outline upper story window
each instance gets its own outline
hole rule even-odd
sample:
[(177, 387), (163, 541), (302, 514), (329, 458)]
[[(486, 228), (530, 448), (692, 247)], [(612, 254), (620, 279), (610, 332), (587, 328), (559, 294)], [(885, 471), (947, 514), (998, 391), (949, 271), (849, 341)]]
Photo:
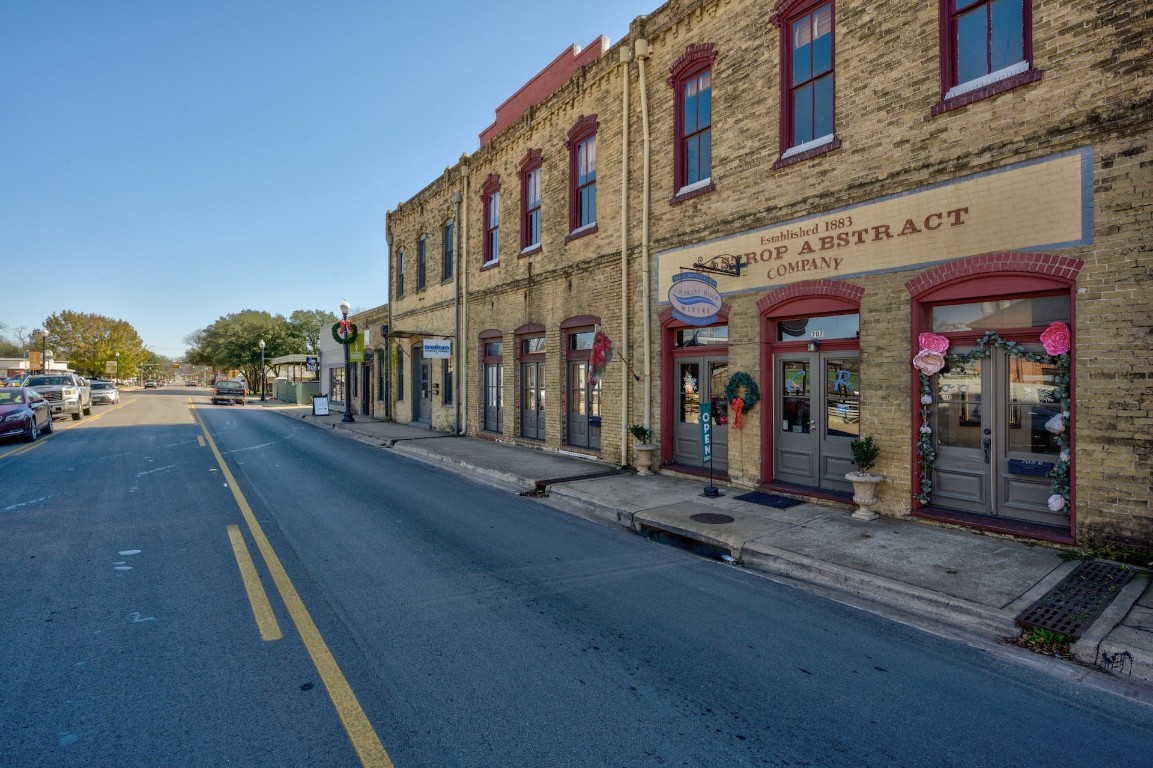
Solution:
[(674, 120), (675, 146), (674, 163), (674, 202), (712, 190), (712, 110), (711, 106), (712, 68), (716, 53), (712, 44), (691, 45), (670, 69), (668, 84), (674, 89), (675, 113)]
[(403, 248), (398, 250), (397, 254), (396, 271), (396, 296), (403, 296), (405, 289), (405, 252)]
[(450, 221), (445, 224), (442, 231), (442, 245), (443, 249), (442, 260), (442, 280), (446, 281), (453, 278), (455, 246), (455, 227), (454, 222)]
[(835, 62), (834, 11), (832, 2), (791, 2), (781, 0), (773, 17), (774, 23), (780, 24), (782, 37), (781, 49), (782, 105), (781, 123), (782, 141), (782, 156), (776, 167), (812, 157), (840, 147), (835, 135)]
[(1031, 1), (1027, 0), (941, 0), (941, 40), (942, 101), (933, 108), (934, 115), (1039, 79), (1042, 72), (1032, 69)]
[(491, 174), (482, 188), (482, 199), (484, 215), (484, 228), (485, 238), (483, 252), (484, 262), (483, 266), (493, 265), (499, 262), (500, 193), (500, 186), (499, 177)]
[(567, 145), (570, 153), (570, 232), (569, 239), (596, 231), (596, 199), (597, 187), (596, 148), (598, 123), (595, 115), (581, 117), (569, 133)]
[(427, 266), (427, 239), (422, 236), (418, 242), (418, 264), (417, 289), (422, 290), (426, 288)]
[(541, 191), (542, 155), (540, 149), (532, 149), (522, 162), (520, 168), (521, 190), (521, 253), (528, 253), (539, 249), (541, 245)]

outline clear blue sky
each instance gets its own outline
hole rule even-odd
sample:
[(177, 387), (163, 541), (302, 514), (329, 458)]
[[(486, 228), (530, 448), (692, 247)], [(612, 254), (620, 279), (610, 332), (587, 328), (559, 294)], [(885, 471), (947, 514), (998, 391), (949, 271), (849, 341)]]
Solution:
[(173, 358), (183, 354), (185, 336), (245, 308), (287, 315), (296, 309), (337, 309), (344, 297), (360, 310), (387, 302), (385, 213), (423, 188), (464, 153), (473, 151), (499, 104), (571, 44), (586, 46), (603, 33), (613, 44), (626, 34), (631, 19), (659, 8), (660, 0), (587, 0), (578, 4), (532, 0), (399, 2), (395, 0), (0, 0), (0, 260), (26, 265), (21, 273), (5, 270), (0, 320), (11, 331), (40, 326), (49, 315), (69, 309), (128, 321), (155, 351)]

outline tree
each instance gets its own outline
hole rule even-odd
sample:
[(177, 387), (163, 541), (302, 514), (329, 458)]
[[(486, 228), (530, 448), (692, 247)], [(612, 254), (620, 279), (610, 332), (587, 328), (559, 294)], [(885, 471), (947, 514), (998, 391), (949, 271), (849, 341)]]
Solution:
[(265, 341), (264, 357), (266, 365), (271, 358), (299, 352), (299, 342), (295, 340), (289, 321), (282, 316), (255, 310), (244, 311), (222, 317), (208, 327), (189, 335), (184, 341), (192, 346), (187, 355), (187, 362), (194, 365), (207, 365), (217, 372), (239, 370), (254, 389), (258, 388), (262, 373), (260, 367), (261, 360), (260, 339)]
[(46, 347), (54, 352), (55, 359), (67, 361), (73, 370), (86, 377), (105, 375), (107, 362), (118, 360), (118, 377), (125, 378), (133, 376), (138, 366), (153, 354), (145, 349), (141, 339), (132, 325), (125, 321), (94, 314), (81, 313), (66, 310), (48, 317), (43, 326), (47, 332)]
[(289, 316), (289, 323), (290, 329), (294, 336), (303, 340), (304, 348), (298, 352), (310, 355), (318, 355), (320, 351), (319, 342), (321, 335), (334, 323), (340, 319), (335, 313), (319, 310), (296, 310)]

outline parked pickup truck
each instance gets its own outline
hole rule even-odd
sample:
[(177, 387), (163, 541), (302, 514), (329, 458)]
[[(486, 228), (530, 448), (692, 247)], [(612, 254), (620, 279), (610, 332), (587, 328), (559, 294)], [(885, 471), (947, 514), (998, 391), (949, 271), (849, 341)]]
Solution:
[(243, 406), (246, 401), (245, 397), (247, 393), (247, 389), (241, 382), (230, 380), (223, 380), (216, 383), (213, 390), (212, 403), (237, 403)]
[(87, 380), (73, 373), (50, 373), (27, 376), (22, 385), (34, 390), (50, 403), (53, 415), (60, 413), (69, 413), (75, 421), (92, 412), (91, 389)]

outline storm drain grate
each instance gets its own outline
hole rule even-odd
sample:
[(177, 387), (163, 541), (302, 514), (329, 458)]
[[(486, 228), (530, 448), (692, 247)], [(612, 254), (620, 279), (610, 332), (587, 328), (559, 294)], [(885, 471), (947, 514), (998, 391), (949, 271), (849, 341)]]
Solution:
[(1108, 606), (1132, 577), (1132, 572), (1119, 566), (1106, 563), (1086, 561), (1080, 564), (1058, 584), (1017, 618), (1017, 624), (1026, 629), (1037, 628), (1051, 630), (1076, 640)]

